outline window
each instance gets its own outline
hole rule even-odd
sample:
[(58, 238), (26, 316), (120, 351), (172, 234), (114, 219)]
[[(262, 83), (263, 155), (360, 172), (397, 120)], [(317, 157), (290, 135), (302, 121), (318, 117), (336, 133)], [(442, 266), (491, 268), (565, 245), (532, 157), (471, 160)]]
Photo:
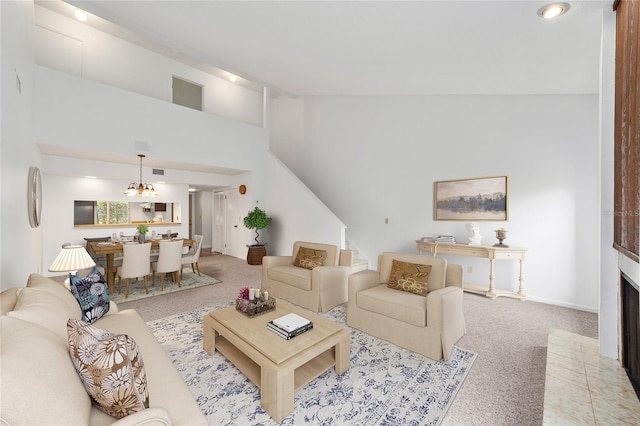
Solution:
[(130, 223), (129, 216), (129, 206), (128, 202), (112, 201), (97, 201), (96, 204), (97, 224), (125, 224)]
[(173, 103), (201, 111), (202, 109), (202, 86), (174, 76), (172, 78), (172, 87)]

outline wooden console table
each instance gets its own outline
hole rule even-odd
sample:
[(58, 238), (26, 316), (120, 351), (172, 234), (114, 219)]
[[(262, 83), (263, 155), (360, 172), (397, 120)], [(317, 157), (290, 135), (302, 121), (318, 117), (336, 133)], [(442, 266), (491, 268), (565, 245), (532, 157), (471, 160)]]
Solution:
[[(464, 244), (460, 244), (433, 242), (425, 242), (420, 240), (416, 240), (418, 252), (421, 254), (426, 251), (431, 253), (434, 257), (439, 253), (475, 257), (488, 258), (490, 263), (489, 284), (488, 288), (479, 286), (464, 284), (464, 291), (473, 293), (482, 294), (492, 299), (502, 296), (516, 298), (524, 301), (526, 297), (524, 290), (523, 264), (527, 248), (511, 247), (475, 246)], [(518, 292), (496, 289), (494, 283), (494, 260), (510, 259), (519, 261), (519, 287)]]

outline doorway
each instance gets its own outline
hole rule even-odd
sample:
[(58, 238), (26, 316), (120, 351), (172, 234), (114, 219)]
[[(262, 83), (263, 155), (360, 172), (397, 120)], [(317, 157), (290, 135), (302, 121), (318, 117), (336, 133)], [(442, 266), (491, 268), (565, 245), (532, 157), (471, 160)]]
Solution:
[(189, 239), (193, 239), (193, 211), (194, 213), (193, 206), (193, 196), (190, 192), (189, 194), (188, 211), (188, 231)]
[(224, 202), (225, 194), (222, 192), (215, 192), (213, 199), (213, 215), (214, 219), (213, 228), (214, 229), (213, 238), (212, 251), (225, 254), (225, 240), (226, 240), (224, 231), (225, 229), (225, 200)]
[(238, 190), (226, 190), (214, 193), (214, 243), (215, 251), (236, 257), (242, 257), (239, 241), (242, 221), (238, 214)]

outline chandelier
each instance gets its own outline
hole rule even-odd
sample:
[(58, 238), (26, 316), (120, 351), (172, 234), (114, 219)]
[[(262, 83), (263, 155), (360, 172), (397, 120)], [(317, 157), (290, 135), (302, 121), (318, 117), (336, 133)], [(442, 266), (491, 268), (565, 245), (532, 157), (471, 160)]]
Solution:
[(140, 179), (139, 183), (135, 182), (132, 182), (124, 193), (129, 196), (156, 196), (157, 194), (152, 184), (143, 183), (142, 176), (142, 159), (146, 156), (142, 154), (137, 154), (140, 159)]

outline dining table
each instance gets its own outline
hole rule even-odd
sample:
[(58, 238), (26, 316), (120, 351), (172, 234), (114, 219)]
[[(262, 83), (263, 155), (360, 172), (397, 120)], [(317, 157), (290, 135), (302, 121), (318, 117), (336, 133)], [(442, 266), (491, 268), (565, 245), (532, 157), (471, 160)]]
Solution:
[[(114, 264), (115, 255), (119, 253), (123, 253), (123, 245), (128, 242), (108, 242), (88, 241), (88, 244), (96, 255), (104, 255), (106, 258), (106, 265), (105, 272), (110, 294), (114, 294), (115, 276), (116, 270)], [(160, 241), (169, 241), (171, 240), (157, 238), (159, 239), (147, 239), (146, 241), (151, 243), (151, 249), (156, 250), (160, 248)], [(190, 247), (195, 245), (195, 241), (190, 239), (182, 238), (175, 238), (182, 240), (184, 246)]]

